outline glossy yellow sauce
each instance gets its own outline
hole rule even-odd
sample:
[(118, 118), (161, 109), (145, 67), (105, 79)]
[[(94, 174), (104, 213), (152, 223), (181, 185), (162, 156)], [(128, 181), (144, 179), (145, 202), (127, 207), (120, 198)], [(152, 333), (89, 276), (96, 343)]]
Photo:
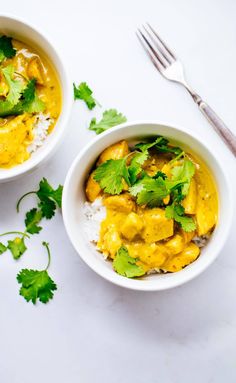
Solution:
[[(185, 208), (185, 213), (195, 219), (197, 230), (189, 233), (185, 232), (171, 219), (165, 218), (165, 208), (149, 208), (137, 205), (133, 197), (124, 189), (122, 194), (112, 196), (104, 194), (99, 185), (93, 178), (92, 172), (86, 184), (86, 194), (90, 203), (101, 196), (107, 212), (106, 218), (101, 223), (99, 240), (96, 247), (108, 258), (113, 259), (121, 246), (125, 246), (128, 250), (130, 256), (139, 259), (137, 263), (147, 272), (154, 270), (162, 270), (168, 272), (176, 272), (197, 259), (200, 253), (200, 248), (191, 240), (196, 236), (209, 236), (217, 223), (218, 211), (218, 200), (216, 186), (208, 168), (200, 159), (188, 154), (187, 155), (195, 165), (195, 174), (191, 181), (189, 191), (182, 204)], [(154, 175), (159, 170), (168, 173), (168, 161), (166, 156), (162, 154), (154, 154), (146, 162), (144, 168), (150, 175)], [(122, 141), (107, 149), (100, 155), (97, 165), (111, 158), (121, 158), (128, 154), (128, 144)]]
[[(19, 73), (19, 78), (21, 77), (28, 81), (34, 77), (36, 80), (36, 92), (40, 99), (44, 102), (46, 107), (43, 113), (51, 118), (52, 122), (48, 130), (48, 134), (52, 131), (60, 114), (62, 99), (60, 84), (55, 70), (45, 57), (34, 49), (23, 42), (16, 40), (12, 40), (13, 46), (17, 50), (16, 54), (13, 58), (7, 59), (3, 62), (3, 67), (7, 66), (10, 64), (14, 66), (15, 73)], [(36, 119), (36, 114), (27, 113), (17, 116), (11, 116), (4, 118), (0, 118), (0, 168), (7, 168), (12, 167), (25, 161), (31, 156), (26, 147), (34, 140), (34, 126)], [(4, 81), (0, 76), (0, 89), (2, 90), (1, 99), (4, 95)]]

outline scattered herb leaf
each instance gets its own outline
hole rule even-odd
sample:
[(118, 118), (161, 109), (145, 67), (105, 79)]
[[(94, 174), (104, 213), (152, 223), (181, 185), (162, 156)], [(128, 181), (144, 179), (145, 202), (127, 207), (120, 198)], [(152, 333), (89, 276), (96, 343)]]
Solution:
[(97, 118), (93, 118), (90, 123), (89, 129), (95, 131), (97, 135), (98, 134), (102, 133), (108, 129), (127, 121), (126, 117), (120, 113), (115, 109), (110, 109), (105, 111), (104, 110), (102, 118), (98, 123), (96, 119)]
[(6, 250), (7, 252), (7, 247), (2, 243), (0, 241), (0, 255), (3, 254)]
[(92, 95), (93, 93), (91, 89), (89, 87), (86, 82), (81, 82), (77, 87), (74, 82), (74, 85), (73, 83), (74, 94), (74, 98), (75, 100), (80, 99), (84, 101), (87, 105), (90, 110), (92, 110), (96, 105), (96, 101)]
[(24, 241), (24, 237), (20, 238), (21, 237), (17, 237), (13, 240), (9, 240), (8, 242), (8, 246), (7, 246), (9, 250), (10, 250), (12, 254), (14, 259), (19, 259), (23, 253), (27, 250), (27, 246), (26, 248)]
[(42, 227), (38, 225), (42, 218), (42, 212), (36, 208), (34, 208), (29, 211), (29, 212), (26, 213), (25, 223), (26, 227), (26, 231), (31, 234), (35, 234), (39, 233), (42, 229)]

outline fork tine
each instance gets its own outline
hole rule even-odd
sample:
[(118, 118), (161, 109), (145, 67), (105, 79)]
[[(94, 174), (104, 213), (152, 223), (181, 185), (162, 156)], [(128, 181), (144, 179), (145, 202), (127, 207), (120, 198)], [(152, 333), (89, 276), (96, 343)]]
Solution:
[(170, 49), (170, 48), (167, 47), (166, 43), (164, 43), (164, 42), (157, 33), (151, 26), (148, 22), (146, 23), (150, 29), (159, 41), (169, 54), (174, 60), (177, 60), (176, 56), (174, 54)]
[(143, 24), (143, 29), (144, 29), (147, 35), (152, 41), (154, 45), (155, 45), (159, 52), (163, 57), (169, 66), (172, 62), (172, 58), (168, 55), (168, 53), (164, 47), (164, 50), (161, 44), (159, 44), (159, 41), (152, 32), (151, 34), (148, 29)]
[[(139, 34), (137, 32), (137, 35), (139, 39), (146, 51), (148, 53), (157, 69), (160, 71), (166, 68), (166, 65), (161, 57), (157, 52), (152, 46), (140, 29), (138, 29)], [(141, 37), (139, 36), (140, 33)]]

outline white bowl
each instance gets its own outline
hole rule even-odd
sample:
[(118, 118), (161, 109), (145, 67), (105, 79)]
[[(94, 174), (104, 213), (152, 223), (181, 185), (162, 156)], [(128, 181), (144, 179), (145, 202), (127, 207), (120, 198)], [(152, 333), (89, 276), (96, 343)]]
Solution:
[(51, 156), (60, 143), (65, 132), (68, 127), (67, 125), (73, 100), (73, 93), (72, 82), (69, 78), (62, 60), (54, 47), (44, 35), (44, 34), (37, 29), (18, 17), (5, 15), (0, 15), (0, 32), (23, 41), (27, 43), (44, 54), (53, 66), (57, 73), (61, 87), (62, 93), (62, 108), (60, 116), (51, 134), (47, 138), (43, 144), (27, 161), (14, 167), (7, 169), (0, 169), (0, 182), (4, 182), (12, 180), (22, 175), (36, 167)]
[[(206, 269), (216, 258), (221, 251), (227, 238), (230, 228), (232, 220), (232, 206), (233, 204), (231, 188), (222, 166), (215, 153), (208, 148), (194, 135), (185, 132), (180, 128), (171, 127), (167, 125), (150, 122), (137, 122), (135, 123), (125, 123), (98, 136), (82, 150), (74, 161), (69, 171), (65, 182), (62, 205), (64, 222), (68, 235), (75, 249), (83, 260), (98, 274), (111, 282), (124, 287), (137, 290), (150, 291), (162, 290), (174, 287), (182, 284), (194, 278)], [(129, 279), (119, 275), (113, 271), (111, 262), (104, 260), (102, 254), (98, 252), (93, 244), (89, 242), (83, 230), (83, 223), (85, 220), (82, 208), (85, 200), (84, 185), (86, 178), (97, 158), (104, 149), (122, 139), (130, 141), (150, 136), (158, 135), (156, 134), (165, 136), (182, 147), (191, 151), (204, 160), (211, 171), (217, 186), (219, 197), (219, 222), (213, 233), (209, 242), (203, 250), (199, 258), (194, 262), (178, 272), (158, 275), (159, 274), (153, 274), (140, 279)]]

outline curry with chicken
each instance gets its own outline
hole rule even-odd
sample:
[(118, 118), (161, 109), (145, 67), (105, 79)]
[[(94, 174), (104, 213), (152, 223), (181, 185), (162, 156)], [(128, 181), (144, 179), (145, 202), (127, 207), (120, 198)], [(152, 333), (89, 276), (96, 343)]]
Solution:
[(217, 223), (218, 209), (218, 202), (216, 186), (209, 170), (201, 160), (191, 153), (186, 152), (179, 147), (171, 145), (165, 137), (159, 136), (153, 140), (139, 143), (130, 148), (127, 141), (123, 140), (109, 147), (102, 152), (86, 182), (85, 190), (87, 199), (92, 205), (99, 198), (106, 209), (106, 216), (101, 223), (97, 249), (107, 258), (112, 261), (114, 270), (125, 277), (139, 277), (152, 272), (175, 272), (179, 271), (194, 261), (199, 257), (202, 246), (207, 242)]
[[(45, 136), (51, 132), (59, 116), (61, 108), (61, 91), (59, 82), (55, 70), (45, 57), (33, 48), (22, 42), (3, 35), (0, 38), (0, 168), (7, 168), (15, 166), (27, 160), (36, 147), (41, 145)], [(36, 143), (31, 151), (30, 145), (37, 139)]]

